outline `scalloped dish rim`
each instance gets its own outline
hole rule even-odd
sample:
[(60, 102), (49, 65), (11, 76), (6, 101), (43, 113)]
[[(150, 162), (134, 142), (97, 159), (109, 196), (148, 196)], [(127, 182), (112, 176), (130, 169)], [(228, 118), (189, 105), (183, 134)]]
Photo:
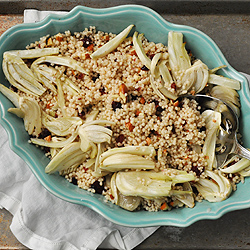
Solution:
[[(56, 196), (64, 200), (89, 207), (109, 220), (119, 225), (138, 227), (167, 225), (183, 227), (188, 226), (197, 221), (205, 219), (216, 219), (228, 212), (250, 207), (250, 199), (243, 191), (250, 186), (250, 178), (245, 180), (245, 184), (239, 183), (237, 191), (232, 194), (227, 200), (217, 203), (210, 203), (206, 201), (198, 202), (194, 208), (181, 208), (168, 211), (151, 212), (143, 211), (129, 212), (109, 202), (105, 202), (104, 196), (90, 193), (75, 186), (57, 174), (51, 175), (44, 174), (42, 162), (39, 159), (45, 163), (48, 159), (41, 158), (43, 153), (39, 153), (32, 145), (28, 145), (28, 135), (22, 134), (24, 128), (19, 131), (20, 126), (17, 118), (7, 112), (8, 107), (12, 104), (0, 93), (0, 105), (1, 115), (0, 124), (4, 127), (8, 134), (11, 149), (24, 160), (42, 185), (50, 192)], [(221, 70), (221, 74), (237, 79), (242, 82), (242, 89), (239, 91), (242, 104), (243, 116), (240, 122), (242, 131), (246, 130), (246, 126), (250, 121), (250, 115), (246, 115), (247, 109), (250, 108), (250, 94), (246, 78), (230, 66), (222, 53), (216, 44), (206, 35), (202, 32), (194, 28), (184, 25), (179, 25), (171, 23), (162, 18), (159, 14), (147, 7), (136, 5), (121, 5), (119, 6), (101, 9), (97, 9), (81, 6), (74, 7), (67, 15), (61, 15), (51, 14), (41, 21), (36, 23), (25, 23), (14, 26), (6, 31), (0, 38), (1, 47), (0, 61), (2, 61), (2, 54), (7, 44), (13, 38), (19, 37), (22, 32), (46, 31), (48, 29), (54, 29), (56, 31), (57, 24), (64, 24), (69, 26), (80, 19), (85, 20), (99, 18), (108, 19), (126, 15), (131, 17), (132, 14), (137, 13), (138, 17), (132, 17), (137, 18), (142, 17), (152, 21), (150, 25), (160, 25), (158, 30), (177, 30), (182, 32), (188, 36), (192, 41), (192, 36), (210, 48), (208, 52), (204, 52), (204, 55), (211, 59), (212, 64), (220, 65), (225, 64), (229, 66), (225, 69)], [(8, 84), (3, 77), (2, 71), (0, 72), (0, 77), (3, 84)], [(245, 138), (244, 145), (250, 147), (250, 139)], [(138, 27), (142, 26), (138, 18)], [(47, 34), (42, 33), (40, 37)]]

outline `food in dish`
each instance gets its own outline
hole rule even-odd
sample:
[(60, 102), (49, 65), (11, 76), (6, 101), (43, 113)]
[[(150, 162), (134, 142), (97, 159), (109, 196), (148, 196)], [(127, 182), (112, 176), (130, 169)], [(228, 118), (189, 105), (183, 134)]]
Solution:
[[(27, 50), (10, 51), (4, 52), (3, 70), (11, 86), (11, 90), (1, 85), (0, 89), (16, 106), (8, 110), (24, 119), (25, 128), (31, 136), (30, 142), (43, 148), (51, 160), (44, 170), (49, 174), (59, 171), (66, 179), (84, 189), (104, 195), (110, 201), (128, 210), (145, 209), (149, 211), (167, 210), (184, 205), (194, 207), (196, 201), (204, 199), (213, 202), (221, 201), (227, 198), (240, 180), (247, 175), (250, 162), (241, 164), (245, 159), (235, 158), (218, 170), (215, 157), (216, 149), (216, 135), (220, 127), (220, 112), (208, 110), (201, 113), (195, 101), (187, 99), (179, 101), (178, 97), (188, 93), (194, 94), (203, 92), (224, 100), (240, 115), (240, 104), (237, 92), (240, 88), (240, 82), (215, 74), (219, 68), (209, 70), (205, 63), (186, 51), (182, 33), (169, 31), (168, 46), (147, 41), (143, 35), (134, 31), (134, 26), (130, 25), (118, 35), (96, 31), (95, 26), (73, 34), (68, 31), (51, 36), (46, 36), (27, 46)], [(131, 37), (127, 37), (130, 32), (134, 32)], [(235, 165), (240, 165), (239, 170)]]

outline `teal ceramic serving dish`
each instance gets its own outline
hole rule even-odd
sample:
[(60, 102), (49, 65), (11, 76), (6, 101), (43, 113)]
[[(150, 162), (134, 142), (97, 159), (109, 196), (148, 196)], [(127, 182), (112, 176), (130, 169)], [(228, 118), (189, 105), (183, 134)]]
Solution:
[[(86, 27), (92, 26), (96, 26), (97, 30), (101, 30), (107, 32), (118, 33), (130, 24), (135, 24), (135, 28), (138, 32), (143, 33), (149, 41), (160, 42), (167, 45), (168, 32), (172, 30), (182, 32), (188, 47), (196, 57), (200, 59), (207, 64), (210, 69), (223, 65), (227, 65), (228, 67), (220, 71), (220, 74), (239, 80), (242, 84), (242, 88), (239, 92), (242, 105), (242, 111), (240, 123), (240, 129), (243, 136), (243, 140), (244, 146), (250, 148), (250, 138), (247, 134), (249, 129), (247, 125), (250, 123), (250, 95), (247, 80), (239, 73), (231, 67), (215, 43), (206, 35), (200, 31), (191, 27), (169, 23), (158, 14), (146, 7), (135, 5), (126, 5), (117, 7), (102, 9), (96, 9), (78, 6), (64, 16), (50, 15), (41, 22), (29, 24), (23, 24), (12, 27), (3, 34), (0, 39), (0, 64), (2, 64), (3, 51), (17, 49), (25, 49), (26, 45), (37, 40), (41, 37), (48, 34), (52, 35), (69, 30), (72, 32), (81, 31)], [(49, 160), (45, 157), (43, 152), (33, 145), (28, 143), (29, 136), (24, 128), (23, 120), (8, 112), (8, 108), (13, 107), (12, 103), (0, 93), (0, 99), (1, 123), (8, 133), (11, 149), (23, 159), (25, 160), (34, 174), (44, 187), (56, 196), (70, 202), (83, 205), (92, 209), (114, 223), (127, 226), (140, 227), (162, 225), (167, 225), (185, 227), (199, 220), (208, 219), (214, 219), (218, 218), (227, 212), (250, 207), (250, 197), (247, 191), (250, 189), (250, 178), (246, 178), (245, 184), (240, 183), (236, 191), (227, 200), (217, 203), (210, 203), (206, 201), (199, 203), (192, 209), (188, 208), (175, 209), (171, 211), (149, 212), (145, 211), (129, 212), (113, 204), (105, 202), (104, 197), (100, 195), (91, 193), (80, 189), (75, 186), (62, 177), (56, 174), (49, 175), (44, 173), (44, 169)], [(9, 84), (6, 80), (1, 68), (0, 70), (0, 82), (8, 86)]]

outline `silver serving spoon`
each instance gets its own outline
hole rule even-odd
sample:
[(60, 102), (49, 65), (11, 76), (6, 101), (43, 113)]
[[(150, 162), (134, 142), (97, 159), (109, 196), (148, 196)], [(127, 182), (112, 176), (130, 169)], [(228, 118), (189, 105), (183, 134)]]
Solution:
[(221, 126), (219, 133), (217, 137), (216, 146), (216, 156), (218, 167), (222, 166), (226, 161), (230, 154), (235, 154), (242, 157), (246, 158), (250, 161), (250, 151), (240, 145), (237, 139), (237, 133), (239, 121), (237, 116), (233, 110), (226, 103), (219, 99), (212, 97), (204, 95), (196, 94), (198, 95), (188, 95), (182, 96), (187, 98), (196, 100), (201, 108), (201, 113), (205, 110), (210, 109), (221, 113)]

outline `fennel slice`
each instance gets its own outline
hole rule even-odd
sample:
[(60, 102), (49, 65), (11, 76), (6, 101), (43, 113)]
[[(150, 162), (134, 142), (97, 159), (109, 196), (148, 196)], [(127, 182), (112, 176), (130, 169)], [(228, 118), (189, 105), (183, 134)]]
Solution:
[(78, 151), (74, 153), (70, 156), (64, 161), (57, 165), (56, 169), (55, 167), (51, 172), (49, 172), (50, 174), (56, 172), (56, 171), (60, 172), (61, 171), (66, 170), (71, 167), (75, 165), (80, 165), (86, 158), (86, 154), (85, 154), (80, 150), (78, 150)]
[(57, 93), (57, 91), (54, 85), (53, 86), (53, 81), (50, 79), (53, 77), (48, 78), (46, 73), (45, 73), (41, 70), (37, 68), (39, 67), (34, 67), (32, 68), (33, 72), (41, 83), (46, 87), (51, 90), (55, 93)]
[(250, 166), (247, 167), (242, 170), (238, 172), (241, 176), (246, 177), (250, 176)]
[(73, 69), (78, 71), (84, 74), (88, 75), (88, 73), (79, 65), (78, 61), (75, 60), (69, 57), (63, 56), (44, 56), (39, 58), (35, 61), (32, 63), (37, 65), (39, 64), (48, 62), (48, 63), (60, 65), (66, 66)]
[(24, 118), (25, 117), (25, 113), (19, 108), (9, 108), (8, 111), (9, 112), (13, 114), (14, 114), (20, 118)]
[(4, 95), (13, 103), (16, 108), (19, 108), (19, 95), (13, 91), (2, 84), (0, 84), (0, 92)]
[(19, 100), (20, 106), (20, 108), (23, 112), (25, 114), (23, 120), (24, 120), (24, 124), (26, 131), (30, 134), (34, 133), (34, 135), (38, 135), (41, 133), (42, 127), (41, 116), (41, 112), (40, 107), (37, 101), (30, 98), (22, 98), (22, 96)]
[(93, 59), (96, 59), (104, 56), (108, 54), (114, 50), (122, 43), (129, 33), (134, 26), (135, 25), (129, 25), (128, 27), (124, 29), (124, 30), (111, 40), (98, 49), (93, 53), (89, 56)]
[(185, 44), (183, 42), (183, 34), (179, 32), (170, 31), (168, 34), (168, 44), (169, 62), (170, 66), (174, 75), (178, 75), (178, 71), (182, 70), (186, 71), (187, 69), (191, 67), (191, 61), (189, 57), (185, 48)]
[(191, 208), (193, 208), (195, 206), (194, 197), (193, 191), (191, 186), (189, 182), (185, 182), (187, 183), (183, 183), (183, 189), (184, 191), (188, 191), (192, 193), (182, 194), (177, 194), (176, 197), (177, 199), (187, 206)]
[(171, 87), (171, 85), (173, 82), (173, 81), (172, 77), (168, 68), (165, 64), (161, 62), (159, 65), (159, 71), (161, 75), (164, 82), (164, 85), (167, 87)]
[(161, 59), (162, 53), (156, 53), (153, 58), (150, 65), (150, 69), (151, 73), (154, 77), (158, 77), (159, 75), (159, 67), (157, 67), (157, 65), (160, 59)]
[(111, 155), (105, 159), (102, 163), (102, 167), (116, 165), (124, 166), (128, 165), (133, 166), (133, 165), (138, 166), (136, 165), (141, 166), (145, 165), (145, 168), (148, 167), (151, 169), (152, 167), (154, 168), (155, 163), (151, 160), (146, 159), (143, 157), (138, 155), (122, 153), (116, 153), (118, 154)]
[(151, 66), (151, 61), (147, 56), (143, 48), (142, 44), (142, 40), (143, 34), (140, 34), (138, 37), (138, 32), (134, 32), (133, 39), (133, 45), (137, 55), (141, 61), (143, 65), (145, 65), (149, 70)]
[[(57, 167), (62, 162), (67, 159), (73, 154), (80, 150), (80, 142), (74, 142), (69, 144), (60, 150), (56, 156), (52, 159), (46, 167), (45, 170), (46, 173), (50, 173), (54, 172), (54, 171)], [(83, 151), (82, 153), (84, 153)]]
[(167, 89), (164, 87), (160, 88), (159, 87), (159, 91), (166, 97), (173, 100), (175, 100), (179, 97), (177, 95), (171, 92)]
[(105, 152), (100, 155), (100, 162), (101, 162), (108, 157), (115, 154), (120, 153), (125, 153), (137, 155), (150, 155), (155, 156), (156, 154), (154, 147), (150, 146), (126, 146), (128, 147), (113, 148)]
[(155, 163), (153, 161), (146, 159), (141, 156), (130, 154), (126, 154), (119, 153), (112, 155), (107, 158), (102, 162), (101, 167), (102, 170), (106, 170), (111, 172), (115, 172), (124, 169), (154, 169), (155, 165)]
[(58, 78), (56, 79), (57, 91), (57, 103), (61, 110), (64, 117), (68, 117), (67, 116), (65, 109), (65, 100), (62, 84), (61, 80)]
[(15, 80), (9, 72), (7, 61), (4, 59), (3, 58), (2, 68), (5, 76), (11, 85), (12, 85), (21, 91), (30, 95), (37, 95), (35, 94), (31, 91), (20, 84)]
[(127, 172), (118, 172), (116, 176), (116, 184), (117, 188), (123, 195), (130, 196), (138, 196), (146, 198), (155, 198), (169, 196), (171, 188), (172, 188), (172, 182), (170, 181), (159, 180), (151, 179), (146, 176), (145, 171), (129, 171)]
[(221, 115), (219, 112), (210, 110), (207, 110), (203, 112), (202, 115), (205, 119), (207, 131), (207, 133), (202, 151), (203, 151), (203, 154), (208, 158), (206, 159), (208, 164), (207, 169), (210, 170), (212, 169), (215, 156), (216, 138), (218, 130), (219, 131), (221, 120)]
[(79, 94), (80, 92), (80, 88), (73, 83), (68, 77), (66, 77), (64, 82), (65, 86), (67, 86), (71, 89), (72, 93), (74, 90), (76, 94)]
[(47, 90), (40, 84), (40, 83), (32, 71), (28, 68), (26, 64), (13, 64), (13, 65), (15, 69), (22, 78), (29, 82), (30, 82), (30, 84), (43, 91)]
[(7, 53), (12, 54), (18, 56), (23, 59), (30, 59), (37, 58), (43, 56), (55, 55), (59, 54), (59, 48), (42, 48), (44, 49), (40, 49), (22, 50), (12, 50), (5, 53)]
[(237, 162), (236, 163), (231, 165), (230, 167), (224, 168), (220, 168), (220, 172), (221, 171), (225, 173), (236, 173), (241, 171), (245, 169), (250, 166), (250, 161), (247, 159), (243, 158), (241, 159)]
[(75, 131), (70, 137), (63, 141), (59, 141), (55, 142), (51, 141), (50, 142), (43, 139), (31, 138), (30, 137), (30, 141), (34, 144), (41, 146), (47, 147), (58, 148), (62, 148), (69, 144), (70, 143), (74, 141), (78, 134), (77, 135), (77, 131)]
[(161, 92), (157, 88), (154, 82), (155, 80), (153, 76), (151, 74), (150, 76), (150, 82), (152, 87), (155, 92), (161, 99), (165, 100), (166, 99), (165, 95)]
[(119, 206), (125, 209), (130, 211), (134, 211), (141, 203), (142, 200), (141, 197), (130, 196), (126, 196), (119, 192), (116, 186), (116, 173), (114, 173), (111, 178), (111, 183), (110, 181), (111, 188), (111, 192), (114, 198), (114, 203)]
[(229, 87), (236, 90), (240, 90), (241, 86), (241, 84), (238, 80), (232, 79), (219, 75), (213, 74), (209, 74), (208, 83), (209, 83), (217, 85), (221, 85), (227, 87)]
[(35, 86), (20, 75), (12, 63), (9, 63), (8, 66), (9, 73), (13, 78), (13, 79), (25, 88), (32, 92), (34, 94), (38, 95), (42, 95), (45, 91), (45, 89), (41, 86), (43, 88), (37, 88), (39, 87)]
[[(44, 92), (45, 90), (42, 86), (37, 80), (35, 76), (31, 70), (19, 56), (12, 54), (10, 54), (7, 52), (3, 54), (6, 61), (9, 66), (8, 67), (11, 65), (15, 72), (13, 76), (13, 78), (21, 84), (25, 81), (27, 85), (37, 87), (35, 88), (39, 89)], [(16, 74), (20, 75), (19, 76), (19, 80), (16, 79)], [(14, 73), (10, 71), (13, 70), (9, 68), (10, 75)]]

